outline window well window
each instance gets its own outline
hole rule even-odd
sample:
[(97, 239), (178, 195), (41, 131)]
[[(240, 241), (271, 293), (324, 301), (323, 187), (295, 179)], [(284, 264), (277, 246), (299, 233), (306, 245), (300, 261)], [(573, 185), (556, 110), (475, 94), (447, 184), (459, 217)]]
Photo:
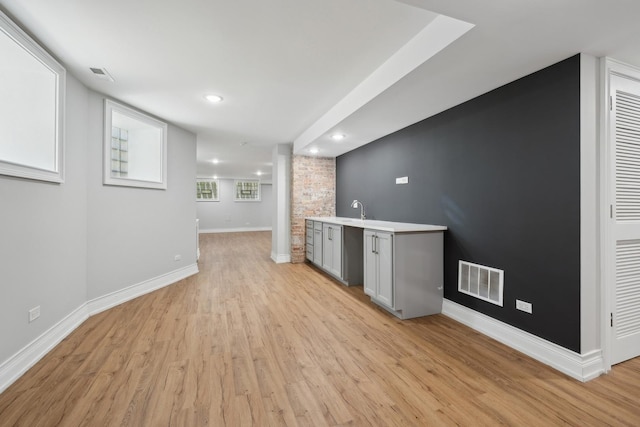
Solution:
[(260, 201), (260, 180), (237, 180), (234, 182), (235, 190), (235, 201)]

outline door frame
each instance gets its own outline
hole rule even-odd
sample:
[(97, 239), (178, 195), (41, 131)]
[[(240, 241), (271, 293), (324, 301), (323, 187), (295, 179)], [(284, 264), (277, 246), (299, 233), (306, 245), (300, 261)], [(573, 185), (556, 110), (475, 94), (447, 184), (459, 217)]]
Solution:
[(611, 370), (612, 362), (613, 334), (611, 324), (611, 314), (613, 310), (613, 292), (615, 292), (615, 244), (611, 221), (611, 210), (614, 203), (615, 194), (612, 194), (613, 182), (613, 172), (611, 168), (612, 142), (610, 137), (611, 117), (611, 76), (615, 75), (640, 81), (640, 69), (613, 59), (605, 57), (600, 59), (600, 142), (600, 165), (599, 188), (601, 196), (600, 211), (600, 275), (601, 339), (603, 369), (605, 373)]

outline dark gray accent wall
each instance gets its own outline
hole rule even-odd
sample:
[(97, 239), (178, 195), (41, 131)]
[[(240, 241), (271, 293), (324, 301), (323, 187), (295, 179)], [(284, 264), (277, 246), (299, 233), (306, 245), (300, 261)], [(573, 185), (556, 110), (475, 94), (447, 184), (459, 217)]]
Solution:
[[(359, 212), (349, 207), (353, 198), (364, 202), (368, 219), (447, 225), (444, 247), (445, 298), (456, 302), (574, 351), (580, 352), (580, 58), (576, 55), (341, 156), (337, 158), (336, 211), (338, 216), (358, 217)], [(502, 307), (457, 292), (458, 260), (464, 260), (505, 270), (504, 303)], [(516, 298), (533, 303), (533, 315), (515, 310)], [(395, 177), (409, 176), (409, 185), (395, 185)]]

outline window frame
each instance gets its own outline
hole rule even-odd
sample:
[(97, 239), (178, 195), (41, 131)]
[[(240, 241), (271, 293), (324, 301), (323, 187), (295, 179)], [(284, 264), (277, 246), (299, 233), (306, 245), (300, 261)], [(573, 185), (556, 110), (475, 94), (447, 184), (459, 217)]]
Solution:
[(54, 82), (51, 88), (55, 93), (54, 110), (48, 120), (54, 118), (54, 132), (51, 139), (52, 145), (48, 147), (55, 153), (51, 167), (45, 168), (28, 163), (20, 163), (8, 158), (0, 158), (0, 175), (4, 175), (62, 184), (65, 179), (64, 171), (65, 161), (65, 132), (64, 127), (65, 117), (66, 69), (41, 46), (29, 36), (5, 14), (0, 11), (0, 37), (5, 36), (31, 56), (35, 62), (42, 66), (43, 70), (49, 71), (54, 77)]
[[(104, 125), (103, 148), (103, 181), (104, 185), (120, 186), (166, 190), (167, 188), (167, 139), (168, 127), (167, 123), (159, 120), (143, 112), (139, 111), (113, 100), (105, 98), (104, 103)], [(136, 179), (125, 177), (112, 176), (111, 165), (111, 144), (114, 112), (143, 123), (151, 127), (161, 130), (162, 159), (160, 159), (161, 177), (159, 181)], [(131, 133), (129, 130), (129, 150), (131, 150)], [(131, 172), (131, 166), (129, 165), (129, 172)], [(131, 157), (128, 158), (129, 162), (131, 162)]]
[[(234, 202), (261, 202), (261, 183), (260, 179), (235, 179), (234, 182)], [(255, 197), (251, 198), (246, 198), (238, 197), (238, 183), (243, 183), (256, 184), (256, 192)], [(250, 189), (246, 191), (251, 191)]]
[[(197, 178), (196, 181), (196, 201), (201, 202), (219, 202), (220, 200), (220, 188), (219, 179), (201, 178)], [(208, 182), (215, 183), (216, 189), (216, 196), (215, 198), (207, 199), (199, 198), (197, 188), (199, 183), (205, 183)]]

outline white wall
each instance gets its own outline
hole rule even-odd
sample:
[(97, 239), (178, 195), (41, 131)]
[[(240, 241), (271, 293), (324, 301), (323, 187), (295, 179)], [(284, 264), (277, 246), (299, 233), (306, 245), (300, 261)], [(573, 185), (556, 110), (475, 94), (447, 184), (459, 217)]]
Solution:
[[(142, 282), (196, 262), (195, 227), (196, 212), (192, 186), (195, 181), (196, 151), (195, 135), (172, 125), (168, 126), (168, 185), (166, 190), (155, 190), (130, 187), (106, 186), (102, 184), (102, 129), (104, 96), (91, 92), (89, 103), (89, 143), (88, 161), (91, 167), (87, 176), (88, 208), (88, 298), (92, 299)], [(175, 254), (181, 256), (181, 261), (174, 261)]]
[[(19, 376), (89, 315), (140, 294), (196, 272), (196, 210), (193, 190), (196, 174), (196, 136), (170, 124), (168, 130), (168, 190), (154, 190), (102, 185), (103, 96), (86, 88), (72, 76), (67, 73), (65, 172), (65, 184), (54, 184), (0, 176), (0, 392)], [(28, 324), (28, 310), (39, 305), (42, 317)], [(176, 254), (181, 254), (181, 261), (173, 261)]]
[[(62, 185), (0, 176), (0, 366), (6, 360), (86, 301), (87, 255), (87, 196), (85, 179), (88, 168), (86, 157), (87, 150), (88, 90), (68, 74), (66, 94), (66, 165), (65, 170), (66, 182)], [(28, 309), (41, 305), (41, 317), (32, 323), (28, 323)], [(94, 165), (101, 172), (101, 165)]]
[[(197, 202), (197, 215), (200, 222), (200, 232), (215, 232), (261, 230), (270, 230), (272, 226), (272, 184), (261, 183), (261, 202), (234, 202), (234, 179), (219, 179), (219, 202)], [(190, 195), (195, 200), (195, 179), (194, 179)]]

